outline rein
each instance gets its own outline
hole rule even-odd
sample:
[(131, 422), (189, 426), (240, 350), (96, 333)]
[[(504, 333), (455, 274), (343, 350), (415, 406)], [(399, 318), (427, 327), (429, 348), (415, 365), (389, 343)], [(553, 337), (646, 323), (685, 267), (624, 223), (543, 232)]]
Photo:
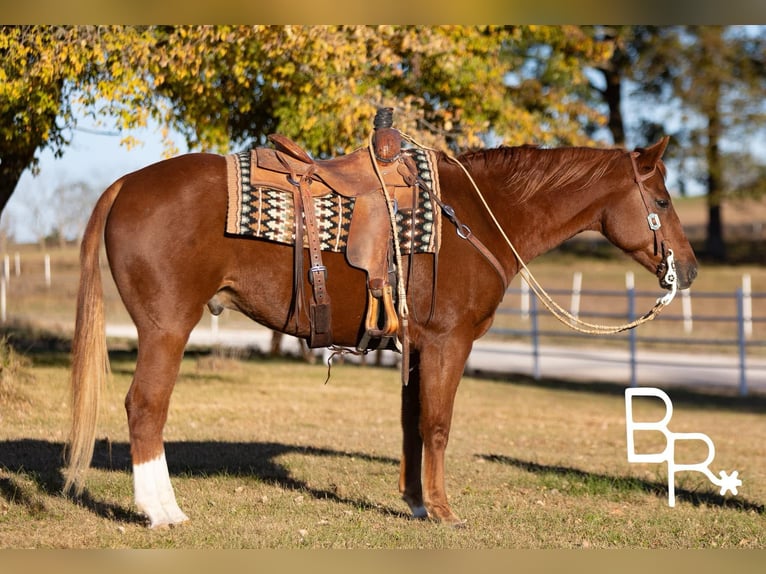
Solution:
[[(636, 320), (620, 325), (602, 325), (581, 320), (559, 305), (545, 290), (535, 278), (502, 228), (474, 180), (463, 164), (445, 152), (446, 159), (458, 165), (469, 180), (495, 226), (516, 258), (520, 266), (519, 272), (542, 303), (561, 323), (576, 331), (589, 334), (614, 334), (634, 328), (655, 318), (675, 297), (677, 290), (677, 278), (672, 248), (666, 250), (665, 241), (659, 240), (664, 256), (663, 264), (666, 271), (662, 281), (670, 287), (670, 292), (659, 298), (651, 309)], [(637, 154), (633, 152), (630, 156), (637, 185), (648, 214), (647, 218), (650, 229), (655, 233), (655, 254), (658, 249), (657, 232), (661, 226), (658, 215), (650, 211), (645, 196), (646, 192), (643, 182), (654, 175), (654, 170), (648, 174), (639, 175), (635, 159)], [(461, 238), (466, 239), (486, 257), (487, 249), (470, 233), (470, 229), (458, 221), (452, 208), (439, 202), (440, 206), (449, 219), (456, 225), (458, 234)], [(436, 151), (419, 143), (410, 136), (402, 134), (403, 138), (419, 148)], [(506, 288), (505, 273), (499, 265), (491, 261), (496, 259), (493, 255), (490, 261), (503, 279)]]

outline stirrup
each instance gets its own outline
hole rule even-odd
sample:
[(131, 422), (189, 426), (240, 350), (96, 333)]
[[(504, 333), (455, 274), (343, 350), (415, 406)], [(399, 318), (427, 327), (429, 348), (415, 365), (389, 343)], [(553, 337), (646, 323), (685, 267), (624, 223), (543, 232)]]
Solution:
[(396, 337), (399, 327), (399, 321), (393, 299), (393, 287), (389, 284), (385, 284), (382, 289), (374, 291), (368, 287), (368, 303), (365, 321), (365, 331), (356, 350), (365, 350), (371, 339), (381, 339), (381, 343), (385, 345), (389, 340)]

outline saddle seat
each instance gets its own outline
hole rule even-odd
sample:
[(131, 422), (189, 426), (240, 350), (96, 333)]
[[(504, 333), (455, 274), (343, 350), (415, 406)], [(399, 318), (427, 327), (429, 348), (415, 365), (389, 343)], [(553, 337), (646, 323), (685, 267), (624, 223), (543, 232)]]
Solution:
[[(366, 350), (371, 339), (380, 340), (380, 346), (387, 346), (396, 336), (399, 324), (393, 298), (396, 271), (393, 265), (392, 243), (393, 231), (388, 203), (383, 191), (383, 182), (398, 210), (414, 209), (417, 193), (417, 169), (412, 159), (406, 154), (394, 153), (391, 160), (383, 160), (376, 154), (378, 166), (375, 170), (369, 148), (360, 148), (349, 154), (326, 160), (314, 160), (292, 140), (279, 134), (273, 134), (268, 137), (275, 148), (257, 148), (250, 177), (252, 187), (269, 186), (293, 193), (296, 207), (296, 246), (304, 244), (301, 234), (305, 224), (311, 262), (308, 278), (314, 292), (314, 300), (311, 304), (311, 347), (330, 346), (332, 339), (330, 324), (330, 302), (324, 286), (327, 271), (322, 264), (312, 198), (335, 193), (355, 200), (346, 249), (346, 258), (349, 264), (367, 272), (368, 300), (364, 330), (357, 349)], [(303, 262), (296, 247), (296, 287), (302, 289)]]
[[(380, 179), (373, 166), (368, 148), (360, 148), (348, 154), (325, 160), (314, 160), (297, 144), (285, 136), (278, 134), (272, 134), (267, 137), (276, 147), (256, 149), (258, 168), (285, 175), (291, 174), (296, 178), (307, 177), (312, 180), (311, 196), (318, 197), (334, 192), (343, 196), (355, 198), (382, 190)], [(395, 161), (390, 163), (379, 165), (379, 170), (388, 189), (392, 192), (401, 188), (411, 188), (416, 182), (416, 169), (403, 161)], [(254, 186), (257, 181), (251, 181)]]

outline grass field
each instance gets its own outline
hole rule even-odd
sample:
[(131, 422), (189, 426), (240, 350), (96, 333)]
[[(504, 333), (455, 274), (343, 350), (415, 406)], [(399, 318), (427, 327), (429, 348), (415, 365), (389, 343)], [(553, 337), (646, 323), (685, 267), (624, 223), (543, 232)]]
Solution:
[[(122, 401), (132, 373), (133, 357), (122, 353), (113, 357), (114, 374), (103, 404), (95, 459), (84, 498), (78, 503), (61, 496), (61, 453), (67, 426), (66, 355), (47, 353), (23, 361), (13, 357), (15, 374), (0, 393), (0, 548), (473, 548), (766, 548), (766, 410), (762, 399), (739, 400), (670, 392), (676, 410), (670, 426), (674, 432), (706, 432), (714, 442), (717, 454), (710, 470), (738, 470), (744, 483), (737, 496), (724, 496), (698, 472), (677, 475), (677, 507), (668, 508), (666, 464), (628, 464), (625, 443), (625, 410), (622, 388), (616, 386), (465, 379), (459, 390), (448, 458), (448, 490), (453, 508), (469, 524), (462, 530), (410, 519), (397, 491), (400, 431), (398, 374), (395, 370), (337, 364), (325, 385), (326, 367), (266, 358), (234, 359), (217, 354), (185, 358), (173, 398), (165, 436), (169, 463), (179, 502), (192, 520), (179, 528), (150, 532), (133, 506), (127, 432)], [(643, 403), (643, 420), (658, 420), (662, 414), (656, 404)], [(691, 447), (680, 454), (693, 464), (705, 457)], [(642, 448), (656, 446), (656, 437), (648, 436)]]

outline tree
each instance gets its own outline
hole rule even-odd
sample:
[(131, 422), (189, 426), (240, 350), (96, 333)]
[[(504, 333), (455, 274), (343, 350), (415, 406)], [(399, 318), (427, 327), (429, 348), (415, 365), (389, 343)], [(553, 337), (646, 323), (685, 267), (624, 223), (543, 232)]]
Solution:
[[(157, 90), (173, 102), (177, 128), (185, 132), (190, 142), (215, 141), (220, 145), (261, 143), (265, 134), (276, 130), (294, 138), (317, 155), (333, 155), (356, 147), (368, 136), (377, 106), (395, 107), (397, 126), (430, 144), (461, 149), (483, 145), (490, 130), (510, 143), (588, 141), (578, 120), (597, 121), (597, 113), (568, 97), (568, 91), (580, 83), (577, 56), (586, 53), (596, 60), (595, 42), (579, 33), (577, 27), (353, 26), (261, 26), (225, 28), (172, 27), (160, 30), (167, 53)], [(535, 51), (552, 42), (569, 53), (546, 60), (548, 76), (557, 78), (557, 84), (525, 77), (519, 86), (509, 86), (508, 79)], [(195, 36), (205, 54), (204, 60), (196, 59), (184, 39)]]
[(702, 119), (701, 126), (689, 134), (693, 149), (703, 149), (708, 171), (704, 177), (709, 215), (707, 231), (706, 252), (712, 258), (723, 261), (726, 257), (723, 229), (722, 201), (727, 191), (724, 149), (725, 138), (734, 138), (738, 141), (748, 141), (754, 131), (763, 128), (766, 111), (762, 97), (766, 87), (766, 44), (762, 35), (749, 35), (742, 29), (717, 26), (688, 26), (683, 29), (684, 53), (688, 63), (686, 73), (676, 78), (675, 89), (685, 105), (697, 112)]
[[(710, 257), (722, 261), (726, 256), (723, 229), (722, 202), (725, 195), (736, 190), (756, 192), (762, 188), (762, 169), (753, 161), (752, 150), (746, 148), (733, 152), (723, 153), (724, 140), (748, 141), (754, 132), (764, 128), (764, 107), (762, 95), (766, 86), (766, 55), (763, 36), (741, 27), (699, 26), (671, 26), (667, 27), (621, 26), (591, 28), (590, 33), (597, 37), (613, 39), (616, 51), (606, 66), (599, 68), (606, 88), (593, 87), (603, 98), (609, 110), (611, 132), (616, 145), (624, 142), (626, 130), (620, 107), (631, 102), (638, 123), (634, 128), (638, 140), (652, 141), (662, 134), (671, 134), (676, 144), (668, 150), (684, 166), (683, 157), (699, 157), (694, 175), (704, 186), (708, 205), (708, 221), (705, 252)], [(622, 89), (629, 80), (634, 87), (634, 94), (626, 94)], [(744, 182), (742, 166), (748, 166), (746, 172), (752, 175)]]
[(134, 66), (135, 61), (147, 56), (143, 48), (146, 30), (132, 27), (100, 27), (2, 26), (0, 30), (0, 212), (4, 207), (26, 168), (36, 169), (37, 163), (36, 152), (49, 147), (59, 157), (68, 143), (77, 107), (90, 108), (92, 113), (101, 114), (92, 104), (100, 97), (115, 107), (111, 112), (119, 128), (142, 126), (140, 110), (148, 97), (148, 87), (141, 77), (141, 66)]
[(0, 28), (0, 207), (4, 207), (24, 169), (36, 167), (35, 153), (48, 147), (61, 156), (80, 114), (127, 134), (124, 142), (131, 144), (130, 130), (145, 125), (149, 117), (184, 134), (190, 148), (224, 152), (232, 147), (263, 143), (265, 134), (278, 131), (297, 140), (316, 155), (333, 155), (358, 146), (368, 137), (377, 106), (394, 106), (397, 126), (430, 144), (457, 149), (481, 146), (489, 135), (505, 139), (506, 143), (589, 143), (586, 126), (601, 121), (600, 114), (569, 94), (585, 85), (579, 61), (583, 58), (592, 63), (606, 56), (605, 44), (583, 35), (578, 27), (402, 26), (7, 26)]
[(56, 235), (59, 239), (60, 246), (65, 245), (67, 241), (76, 240), (79, 244), (85, 229), (90, 213), (90, 209), (97, 199), (102, 190), (83, 180), (60, 183), (53, 188), (49, 204), (54, 210), (55, 214), (52, 221), (52, 229), (51, 234)]

